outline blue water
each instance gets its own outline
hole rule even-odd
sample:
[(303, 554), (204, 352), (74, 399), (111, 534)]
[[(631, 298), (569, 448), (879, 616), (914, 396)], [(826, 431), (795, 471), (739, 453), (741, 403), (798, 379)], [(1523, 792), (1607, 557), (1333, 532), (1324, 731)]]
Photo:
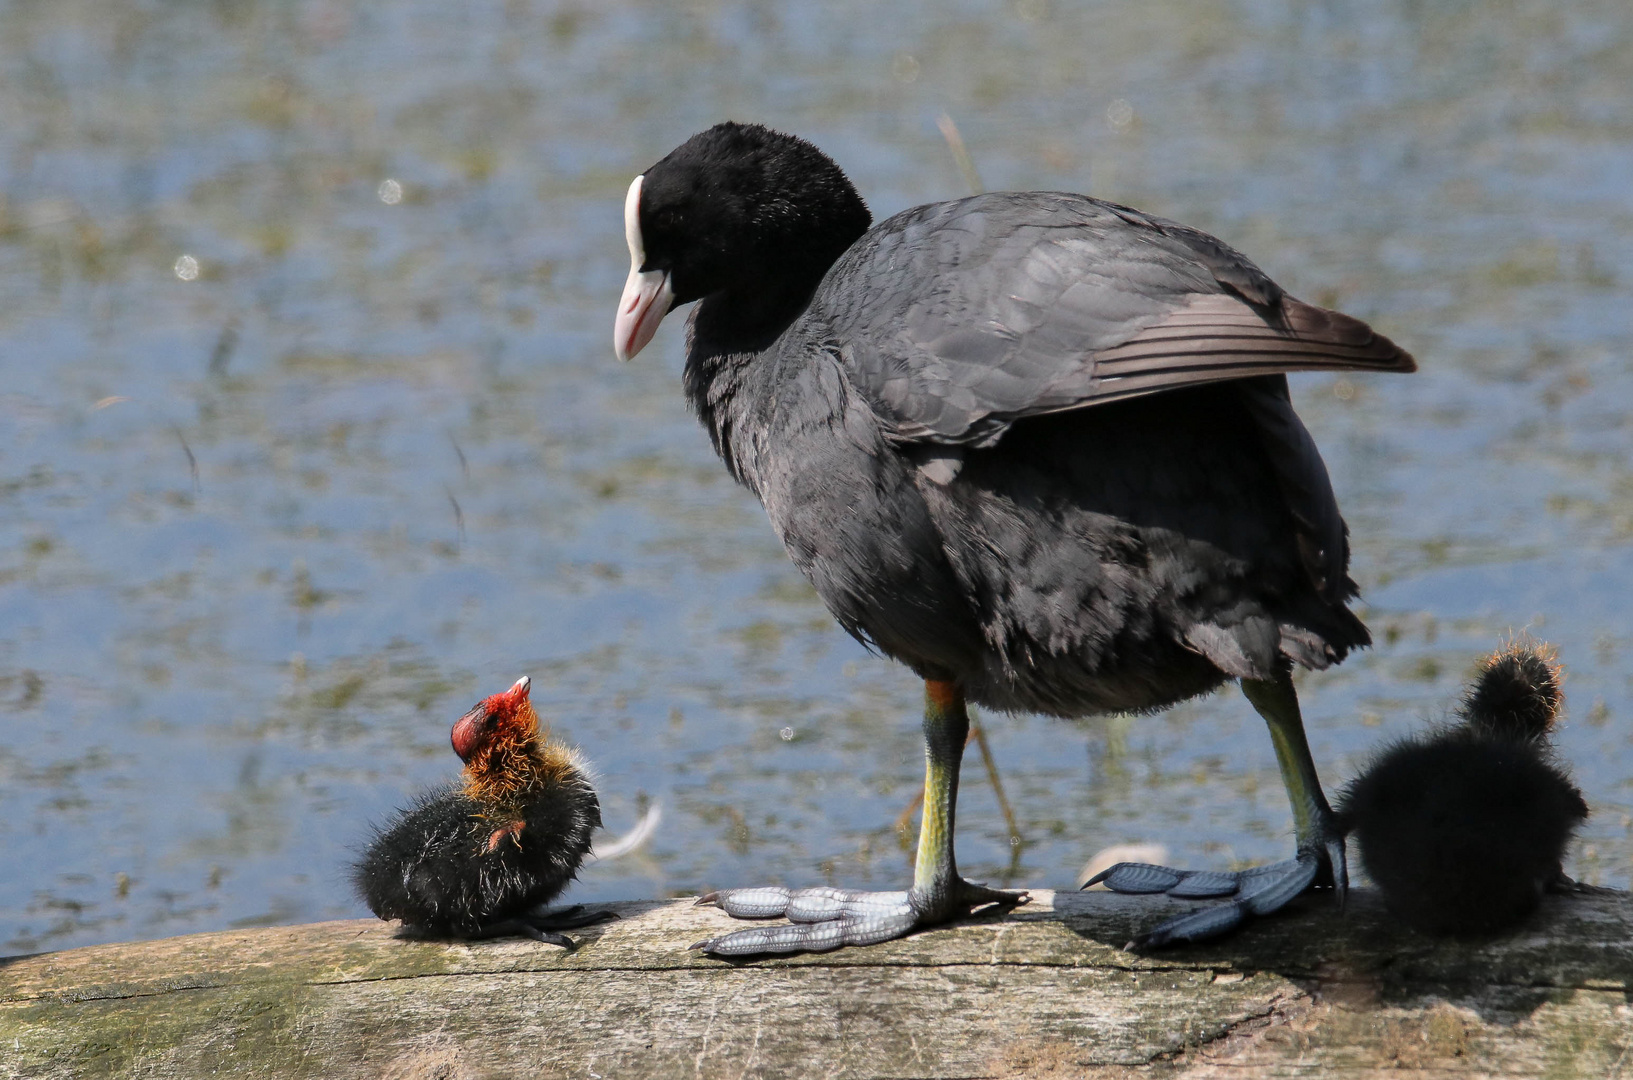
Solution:
[[(608, 826), (624, 830), (655, 799), (664, 825), (642, 854), (587, 869), (573, 899), (630, 898), (765, 881), (900, 886), (911, 858), (895, 826), (922, 777), (916, 681), (843, 636), (790, 565), (751, 498), (729, 481), (681, 400), (679, 319), (628, 367), (611, 359), (610, 323), (624, 274), (621, 198), (630, 178), (692, 132), (725, 117), (763, 121), (809, 136), (844, 164), (878, 215), (966, 190), (935, 120), (955, 118), (987, 187), (1087, 190), (1217, 232), (1299, 295), (1365, 317), (1419, 356), (1414, 378), (1296, 378), (1297, 403), (1332, 467), (1377, 648), (1300, 684), (1315, 754), (1333, 788), (1382, 740), (1443, 716), (1476, 656), (1519, 628), (1557, 643), (1570, 672), (1562, 748), (1594, 808), (1569, 868), (1589, 881), (1626, 886), (1633, 871), (1633, 425), (1633, 12), (1620, 0), (1338, 7), (1266, 2), (865, 4), (400, 3), (246, 0), (120, 6), (59, 0), (0, 6), (0, 953), (363, 913), (345, 888), (345, 863), (373, 820), (455, 769), (447, 727), (471, 702), (528, 673), (542, 711), (597, 764)], [(1066, 887), (1089, 854), (1111, 842), (1161, 841), (1182, 864), (1219, 865), (1284, 856), (1291, 822), (1261, 722), (1233, 691), (1143, 719), (982, 718), (1024, 841), (1015, 851), (973, 750), (958, 830), (961, 866), (975, 878)]]

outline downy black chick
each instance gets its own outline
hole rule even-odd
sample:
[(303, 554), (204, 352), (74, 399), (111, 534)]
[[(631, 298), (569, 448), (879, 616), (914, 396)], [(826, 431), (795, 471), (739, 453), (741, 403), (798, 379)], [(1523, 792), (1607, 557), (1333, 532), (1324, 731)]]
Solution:
[(522, 677), (507, 691), (484, 699), (453, 724), (450, 742), (465, 764), (462, 784), (428, 792), (377, 835), (352, 872), (356, 891), (375, 914), (429, 935), (471, 939), (522, 936), (571, 948), (572, 941), (556, 931), (614, 917), (610, 912), (535, 914), (533, 910), (555, 898), (572, 881), (591, 846), (591, 833), (601, 825), (599, 803), (577, 752), (542, 735), (529, 695), (530, 678)]
[(1357, 840), (1362, 863), (1393, 911), (1414, 928), (1431, 934), (1480, 935), (1510, 928), (1535, 910), (1544, 891), (1569, 884), (1562, 871), (1562, 858), (1572, 834), (1589, 813), (1583, 797), (1554, 759), (1548, 735), (1561, 707), (1560, 673), (1550, 648), (1516, 643), (1489, 657), (1466, 693), (1459, 712), (1462, 724), (1432, 734), (1406, 739), (1386, 749), (1343, 793), (1338, 806), (1339, 823)]

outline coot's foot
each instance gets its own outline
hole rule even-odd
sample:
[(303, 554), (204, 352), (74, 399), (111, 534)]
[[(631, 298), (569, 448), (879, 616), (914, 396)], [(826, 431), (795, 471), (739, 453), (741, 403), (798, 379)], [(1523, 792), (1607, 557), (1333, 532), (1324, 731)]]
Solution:
[(1227, 899), (1231, 902), (1204, 908), (1169, 920), (1130, 942), (1128, 947), (1137, 950), (1157, 949), (1175, 943), (1198, 942), (1230, 933), (1244, 924), (1249, 918), (1273, 913), (1317, 882), (1333, 885), (1341, 906), (1347, 893), (1347, 866), (1343, 839), (1334, 832), (1319, 848), (1302, 851), (1293, 859), (1239, 872), (1188, 871), (1150, 864), (1123, 862), (1115, 865), (1089, 879), (1084, 888), (1101, 882), (1114, 892), (1129, 894), (1164, 893), (1172, 897), (1190, 899)]
[(1103, 882), (1116, 892), (1161, 893), (1188, 898), (1231, 897), (1229, 902), (1171, 919), (1129, 943), (1131, 949), (1154, 949), (1175, 943), (1200, 941), (1230, 933), (1252, 917), (1274, 913), (1317, 881), (1331, 885), (1342, 907), (1348, 885), (1344, 835), (1323, 793), (1311, 757), (1290, 672), (1286, 668), (1270, 679), (1242, 678), (1241, 689), (1269, 726), (1283, 780), (1291, 801), (1298, 852), (1291, 860), (1239, 873), (1187, 872), (1147, 864), (1121, 863), (1094, 877), (1085, 886)]
[(518, 916), (490, 923), (471, 933), (461, 935), (467, 940), (484, 940), (507, 937), (527, 937), (543, 943), (556, 945), (570, 950), (576, 947), (576, 942), (558, 931), (578, 928), (618, 918), (617, 914), (609, 910), (587, 911), (581, 904), (559, 911), (547, 911)]
[(719, 956), (825, 951), (848, 945), (870, 945), (902, 937), (916, 929), (948, 922), (988, 905), (1006, 909), (1025, 904), (1030, 898), (1027, 892), (997, 890), (955, 878), (951, 895), (930, 898), (917, 890), (878, 892), (819, 887), (791, 890), (780, 887), (740, 888), (710, 893), (697, 900), (698, 905), (715, 905), (735, 918), (752, 919), (785, 916), (789, 923), (734, 932), (695, 943), (691, 948)]

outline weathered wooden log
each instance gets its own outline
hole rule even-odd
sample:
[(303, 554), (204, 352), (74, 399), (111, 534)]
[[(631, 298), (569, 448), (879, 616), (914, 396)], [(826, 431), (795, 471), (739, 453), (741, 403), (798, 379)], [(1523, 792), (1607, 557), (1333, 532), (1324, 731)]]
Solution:
[(1120, 950), (1136, 930), (1183, 906), (1165, 899), (1043, 892), (1015, 914), (944, 928), (868, 949), (737, 964), (709, 960), (685, 947), (729, 924), (723, 913), (681, 901), (614, 904), (622, 919), (578, 932), (576, 952), (520, 940), (466, 944), (407, 940), (375, 920), (214, 933), (0, 960), (0, 1075), (7, 1077), (385, 1077), (450, 1080), (483, 1077), (853, 1077), (1482, 1076), (1633, 1077), (1633, 894), (1552, 897), (1527, 927), (1504, 938), (1475, 943), (1432, 940), (1395, 927), (1374, 894), (1358, 893), (1341, 916), (1329, 896), (1313, 895), (1227, 941), (1143, 957)]

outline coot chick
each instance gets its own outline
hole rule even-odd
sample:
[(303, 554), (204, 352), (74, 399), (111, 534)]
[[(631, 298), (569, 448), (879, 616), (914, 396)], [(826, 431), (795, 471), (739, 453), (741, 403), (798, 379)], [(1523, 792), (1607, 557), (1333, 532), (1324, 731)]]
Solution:
[(1462, 724), (1430, 735), (1406, 739), (1386, 749), (1339, 797), (1340, 824), (1356, 838), (1363, 867), (1382, 890), (1389, 907), (1412, 927), (1431, 934), (1478, 935), (1508, 929), (1533, 912), (1545, 890), (1570, 885), (1561, 868), (1569, 838), (1589, 812), (1580, 793), (1552, 758), (1548, 735), (1560, 707), (1560, 677), (1551, 652), (1533, 645), (1512, 646), (1487, 659), (1461, 704)]
[[(632, 182), (624, 210), (632, 267), (614, 324), (617, 356), (637, 354), (673, 306), (700, 300), (689, 321), (684, 390), (730, 472), (761, 500), (788, 553), (847, 632), (907, 665), (926, 681), (924, 813), (912, 890), (898, 893), (770, 889), (728, 890), (706, 898), (737, 917), (788, 916), (795, 924), (748, 930), (699, 943), (714, 954), (809, 950), (881, 941), (1027, 895), (983, 888), (959, 877), (952, 848), (958, 772), (968, 724), (965, 703), (1063, 716), (1158, 710), (1236, 679), (1269, 726), (1296, 817), (1297, 857), (1253, 878), (1225, 923), (1215, 911), (1159, 928), (1150, 944), (1222, 933), (1243, 915), (1271, 911), (1320, 878), (1344, 888), (1343, 845), (1307, 750), (1291, 668), (1328, 668), (1371, 639), (1353, 612), (1345, 526), (1317, 447), (1293, 410), (1283, 373), (1295, 370), (1414, 371), (1412, 357), (1359, 321), (1293, 299), (1239, 252), (1198, 230), (1085, 196), (1058, 192), (994, 193), (909, 209), (878, 225), (838, 165), (807, 142), (754, 125), (724, 123), (693, 137)], [(1210, 889), (1238, 891), (1236, 875), (1213, 874)]]
[(601, 823), (599, 803), (578, 753), (540, 735), (537, 715), (529, 700), (530, 678), (522, 677), (507, 691), (484, 699), (452, 725), (451, 744), (465, 764), (462, 784), (429, 792), (376, 837), (353, 871), (356, 892), (379, 918), (397, 920), (426, 935), (471, 939), (522, 936), (571, 948), (572, 941), (557, 931), (613, 917), (610, 912), (537, 914), (532, 910), (554, 899), (572, 881), (591, 846), (590, 835)]

